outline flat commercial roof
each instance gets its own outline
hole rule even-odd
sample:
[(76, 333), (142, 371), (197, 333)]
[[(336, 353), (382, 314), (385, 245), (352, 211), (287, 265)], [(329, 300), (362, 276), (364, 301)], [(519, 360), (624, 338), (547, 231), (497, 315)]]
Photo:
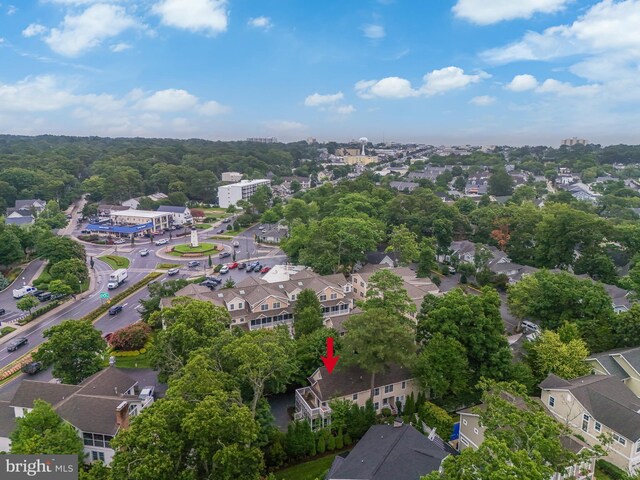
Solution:
[(142, 231), (149, 230), (154, 228), (153, 222), (150, 222), (142, 224), (128, 226), (122, 225), (114, 225), (92, 224), (87, 225), (87, 229), (94, 232), (113, 233), (131, 234), (136, 233)]
[(242, 180), (239, 182), (227, 185), (220, 187), (229, 187), (246, 186), (257, 185), (259, 184), (270, 183), (270, 180), (266, 179), (257, 179), (253, 180)]
[(170, 215), (170, 212), (159, 212), (155, 211), (137, 210), (131, 209), (129, 210), (111, 212), (111, 216), (114, 217), (127, 216), (132, 217), (147, 218), (152, 219)]

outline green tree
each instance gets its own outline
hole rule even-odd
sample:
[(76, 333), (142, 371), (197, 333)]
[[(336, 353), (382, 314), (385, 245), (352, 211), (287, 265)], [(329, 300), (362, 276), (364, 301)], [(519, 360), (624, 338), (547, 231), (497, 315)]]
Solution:
[(228, 278), (223, 285), (222, 289), (227, 289), (234, 288), (236, 284), (235, 285), (235, 281), (231, 278)]
[(72, 259), (62, 260), (52, 265), (49, 270), (52, 279), (57, 280), (64, 279), (66, 275), (70, 273), (74, 275), (74, 277), (81, 281), (85, 281), (88, 280), (88, 270), (85, 262), (76, 258), (70, 258)]
[(569, 380), (589, 373), (591, 369), (585, 361), (589, 353), (584, 341), (580, 337), (564, 342), (558, 333), (548, 330), (544, 330), (535, 341), (525, 345), (527, 353), (526, 359), (538, 384), (550, 373)]
[(613, 326), (615, 342), (615, 347), (631, 347), (640, 346), (640, 304), (634, 303), (628, 311), (618, 314), (613, 317)]
[(419, 258), (420, 252), (417, 240), (417, 235), (409, 230), (405, 225), (394, 226), (390, 237), (389, 246), (387, 249), (388, 252), (394, 252), (398, 257), (401, 265), (405, 265)]
[(466, 349), (455, 338), (447, 337), (441, 333), (437, 333), (429, 339), (417, 358), (414, 371), (423, 388), (428, 388), (434, 399), (442, 399), (446, 402), (451, 399), (457, 397), (469, 387), (469, 369)]
[(264, 185), (262, 185), (257, 188), (255, 193), (251, 197), (249, 201), (258, 214), (266, 211), (269, 207), (272, 197), (272, 193), (270, 188)]
[(450, 437), (453, 432), (454, 424), (453, 418), (442, 408), (431, 402), (424, 402), (417, 406), (418, 418), (430, 428), (436, 428), (436, 431), (440, 437), (446, 441)]
[(513, 192), (513, 187), (514, 181), (509, 175), (504, 167), (500, 167), (495, 169), (489, 179), (489, 194), (497, 196), (502, 196), (511, 195)]
[(417, 276), (421, 278), (425, 278), (431, 275), (431, 272), (437, 268), (436, 257), (436, 251), (433, 239), (429, 239), (425, 238), (420, 245), (420, 252), (418, 262)]
[(20, 299), (16, 302), (16, 307), (23, 311), (28, 311), (29, 314), (31, 314), (32, 309), (38, 306), (40, 302), (34, 297), (30, 295), (26, 295)]
[(34, 360), (40, 361), (47, 365), (53, 365), (53, 375), (66, 384), (77, 384), (86, 378), (102, 369), (103, 363), (103, 356), (107, 346), (100, 332), (94, 328), (90, 322), (78, 320), (67, 320), (59, 324), (43, 331), (43, 337), (47, 339), (33, 355)]
[(323, 328), (324, 324), (324, 320), (322, 314), (312, 307), (307, 307), (295, 315), (294, 329), (295, 331), (295, 338), (298, 339), (304, 335), (308, 335), (316, 330)]
[(48, 291), (53, 294), (68, 295), (74, 293), (74, 290), (62, 280), (52, 280), (49, 284)]
[(199, 348), (210, 346), (213, 339), (223, 331), (227, 329), (230, 322), (228, 311), (224, 308), (216, 306), (208, 302), (188, 299), (174, 301), (172, 308), (165, 308), (156, 313), (158, 318), (153, 321), (161, 323), (165, 327), (157, 333), (150, 355), (152, 365), (159, 370), (158, 376), (162, 381), (166, 381), (170, 375), (176, 372), (185, 365), (191, 352)]
[(447, 253), (453, 240), (453, 221), (443, 218), (438, 218), (433, 223), (433, 236), (435, 237), (437, 244), (437, 253), (442, 255)]
[(351, 316), (344, 324), (347, 333), (344, 338), (343, 359), (345, 364), (355, 365), (371, 373), (371, 398), (373, 398), (376, 374), (382, 372), (392, 364), (399, 364), (406, 365), (413, 357), (415, 351), (414, 334), (411, 327), (394, 314), (383, 308), (371, 308), (363, 313)]
[(384, 309), (390, 312), (390, 314), (402, 316), (409, 315), (413, 316), (416, 312), (417, 308), (404, 287), (404, 280), (390, 269), (380, 269), (369, 278), (366, 297), (366, 300), (360, 304), (363, 310), (378, 309)]
[(22, 246), (18, 237), (15, 233), (5, 228), (4, 231), (0, 231), (0, 266), (8, 267), (22, 260), (25, 255)]
[(319, 367), (319, 360), (321, 356), (326, 355), (326, 339), (330, 337), (334, 338), (334, 347), (335, 351), (342, 351), (341, 337), (335, 329), (321, 328), (305, 334), (296, 341), (295, 346), (296, 363), (298, 367), (294, 373), (294, 377), (295, 382), (301, 385), (307, 384), (307, 378)]
[(55, 412), (50, 404), (42, 400), (36, 399), (33, 405), (33, 409), (20, 418), (16, 418), (16, 429), (10, 434), (12, 454), (31, 455), (41, 454), (45, 452), (49, 454), (63, 454), (78, 455), (79, 465), (83, 461), (84, 453), (83, 444), (74, 427), (67, 423)]

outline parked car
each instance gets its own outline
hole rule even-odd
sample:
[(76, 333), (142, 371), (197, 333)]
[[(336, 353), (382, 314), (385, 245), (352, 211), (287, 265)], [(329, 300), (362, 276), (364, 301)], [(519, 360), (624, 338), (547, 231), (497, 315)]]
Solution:
[(81, 234), (90, 234), (92, 233), (91, 230), (86, 229), (82, 229), (84, 230), (81, 230)]
[(260, 270), (262, 274), (267, 273), (271, 270), (271, 267), (270, 266), (266, 266), (264, 267)]
[(231, 218), (226, 218), (221, 221), (224, 223), (229, 223), (231, 222)]
[(195, 260), (188, 262), (187, 266), (190, 268), (194, 268), (199, 266), (200, 264), (200, 262)]
[(247, 265), (245, 264), (247, 263), (241, 262), (238, 265), (238, 269), (241, 270), (245, 269)]
[(126, 240), (121, 238), (118, 239), (113, 242), (113, 243), (117, 245), (125, 244), (126, 242)]
[(173, 276), (179, 273), (179, 268), (170, 268), (169, 270), (168, 268), (167, 275), (169, 276)]
[(225, 274), (229, 272), (229, 267), (227, 265), (223, 265), (221, 269), (220, 270), (220, 274)]
[(157, 240), (154, 242), (156, 246), (159, 246), (164, 245), (168, 243), (168, 239), (164, 238), (165, 239), (161, 239)]
[(222, 252), (219, 254), (219, 258), (226, 258), (231, 257), (231, 254), (228, 252)]
[(239, 265), (237, 262), (233, 262), (228, 265), (229, 269), (234, 269), (238, 268), (238, 264)]
[(27, 364), (22, 368), (22, 372), (31, 375), (33, 375), (37, 373), (41, 370), (42, 370), (42, 364), (43, 363), (35, 361), (37, 362), (31, 362)]
[(34, 296), (41, 302), (45, 302), (51, 300), (52, 296), (53, 295), (49, 292), (48, 292), (42, 291), (44, 292), (40, 292)]
[(55, 293), (51, 295), (50, 300), (54, 301), (65, 297), (67, 295), (59, 293)]
[(109, 315), (115, 315), (119, 313), (123, 310), (123, 307), (121, 305), (117, 305), (110, 308), (109, 309)]
[(143, 256), (148, 256), (150, 252), (149, 251), (148, 249), (144, 248), (145, 249), (141, 249), (139, 253), (140, 253), (140, 256), (145, 257)]
[(136, 306), (135, 309), (138, 313), (142, 314), (146, 312), (146, 308), (141, 304), (140, 304)]
[(262, 268), (262, 265), (259, 263), (257, 263), (253, 268), (253, 272), (260, 272)]
[(218, 283), (207, 279), (201, 282), (200, 283), (201, 286), (203, 286), (213, 289), (218, 285)]
[(223, 228), (220, 229), (215, 232), (218, 234), (224, 234), (226, 230)]
[(536, 332), (540, 329), (539, 328), (535, 323), (525, 320), (524, 319), (521, 323), (522, 327), (529, 330)]
[(17, 350), (28, 343), (28, 339), (25, 337), (18, 337), (8, 344), (7, 351), (12, 352)]
[(218, 285), (223, 282), (222, 281), (220, 278), (213, 276), (209, 276), (205, 278), (208, 279), (206, 280), (214, 283)]

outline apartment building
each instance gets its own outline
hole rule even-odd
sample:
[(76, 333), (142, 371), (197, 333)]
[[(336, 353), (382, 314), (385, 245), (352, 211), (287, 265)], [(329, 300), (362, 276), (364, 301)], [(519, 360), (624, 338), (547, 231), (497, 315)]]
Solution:
[(593, 374), (598, 375), (608, 375), (615, 376), (620, 380), (638, 397), (640, 397), (640, 346), (635, 348), (621, 349), (600, 353), (586, 359), (587, 363), (591, 365)]
[[(293, 325), (293, 312), (297, 297), (304, 289), (310, 289), (315, 292), (322, 307), (323, 315), (327, 322), (334, 317), (347, 315), (353, 310), (354, 300), (351, 291), (351, 285), (342, 274), (320, 276), (309, 270), (303, 270), (291, 275), (287, 281), (278, 281), (270, 283), (261, 278), (249, 277), (237, 284), (234, 288), (211, 291), (207, 288), (196, 285), (190, 285), (177, 292), (176, 297), (184, 296), (210, 302), (227, 309), (232, 319), (232, 325), (254, 330), (282, 325)], [(170, 306), (172, 299), (163, 299), (163, 306)]]
[(242, 173), (238, 172), (222, 172), (221, 177), (221, 181), (224, 182), (237, 182), (241, 181), (242, 177)]
[[(323, 428), (331, 424), (331, 416), (332, 410), (328, 403), (334, 400), (346, 400), (364, 407), (371, 396), (371, 374), (357, 366), (347, 367), (338, 366), (330, 375), (324, 367), (318, 368), (309, 378), (310, 385), (296, 390), (295, 399), (296, 410), (294, 416), (295, 420), (307, 420), (314, 429)], [(376, 412), (380, 413), (383, 408), (389, 408), (393, 413), (397, 413), (399, 404), (404, 404), (408, 396), (412, 394), (416, 397), (419, 391), (418, 383), (408, 368), (392, 364), (387, 371), (376, 374), (374, 386), (373, 404)]]
[(582, 145), (586, 145), (588, 143), (586, 139), (580, 139), (576, 137), (571, 137), (573, 138), (564, 139), (561, 141), (561, 145), (570, 146), (578, 145), (578, 144)]
[(613, 441), (605, 448), (609, 451), (605, 459), (630, 473), (640, 472), (640, 399), (615, 375), (592, 375), (580, 377), (569, 381), (551, 374), (540, 384), (541, 392), (541, 400), (549, 412), (559, 421), (584, 438), (589, 445), (601, 444), (600, 434), (609, 434)]
[[(484, 403), (474, 407), (466, 408), (458, 412), (459, 416), (459, 435), (457, 443), (457, 448), (460, 453), (467, 448), (478, 449), (484, 441), (486, 429), (480, 422), (480, 412), (484, 410)], [(565, 471), (555, 473), (550, 480), (577, 479), (585, 480), (594, 478), (595, 464), (595, 455), (582, 462), (567, 467)], [(590, 445), (576, 437), (571, 435), (563, 435), (559, 439), (563, 447), (573, 453), (579, 454), (590, 450)], [(507, 397), (519, 408), (526, 408), (526, 403), (520, 398)]]
[(10, 447), (10, 434), (16, 427), (16, 419), (22, 417), (33, 409), (35, 400), (43, 400), (51, 404), (54, 409), (62, 419), (72, 425), (83, 440), (86, 462), (99, 461), (109, 465), (115, 452), (111, 447), (110, 442), (120, 429), (128, 428), (130, 419), (154, 402), (154, 397), (139, 398), (136, 394), (137, 381), (131, 378), (122, 370), (113, 367), (109, 367), (88, 378), (78, 385), (72, 385), (26, 380), (21, 383), (11, 400), (0, 402), (0, 444), (6, 452)]
[(255, 180), (242, 180), (239, 182), (228, 185), (218, 186), (218, 196), (219, 206), (222, 208), (227, 208), (231, 205), (236, 205), (239, 200), (248, 200), (252, 195), (256, 193), (258, 187), (262, 185), (269, 187), (271, 183), (271, 181), (267, 179), (257, 179)]

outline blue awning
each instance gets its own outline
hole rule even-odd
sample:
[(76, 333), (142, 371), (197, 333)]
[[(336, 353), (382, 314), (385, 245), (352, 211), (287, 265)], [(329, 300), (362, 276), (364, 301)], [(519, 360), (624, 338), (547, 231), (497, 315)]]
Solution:
[(87, 225), (87, 229), (94, 232), (111, 233), (128, 234), (132, 234), (148, 230), (153, 230), (154, 227), (153, 222), (147, 222), (149, 223), (134, 225), (113, 225), (91, 224)]

